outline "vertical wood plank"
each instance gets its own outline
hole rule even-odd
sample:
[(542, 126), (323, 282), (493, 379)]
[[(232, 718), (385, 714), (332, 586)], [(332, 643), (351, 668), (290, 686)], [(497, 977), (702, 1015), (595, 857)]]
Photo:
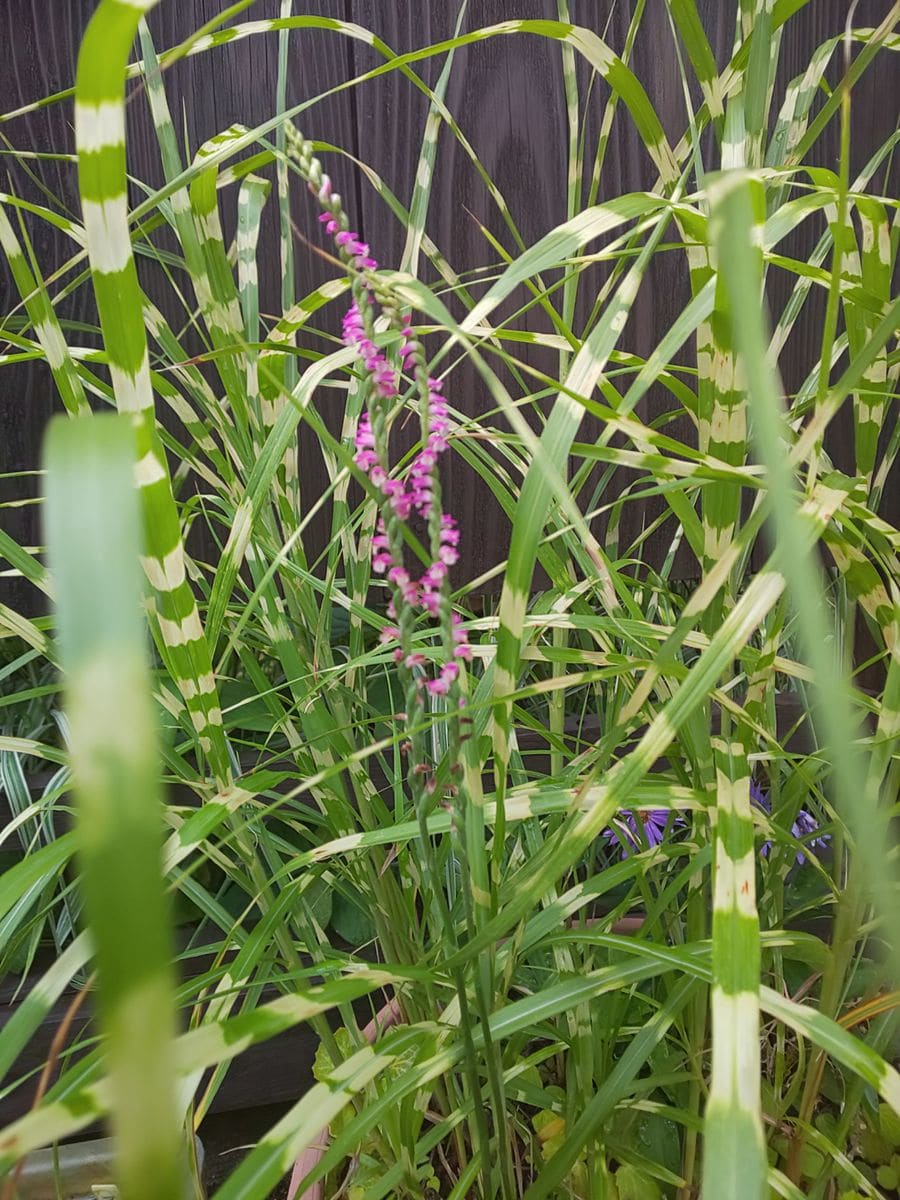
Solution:
[[(565, 107), (559, 43), (521, 34), (491, 39), (457, 52), (446, 103), (505, 197), (524, 243), (530, 244), (565, 218)], [(329, 89), (381, 63), (373, 48), (328, 30), (291, 33), (288, 103), (321, 96), (301, 121), (307, 135), (341, 146), (380, 173), (405, 205), (410, 200), (428, 107), (427, 99), (396, 71), (327, 97)], [(166, 76), (174, 117), (186, 128), (189, 152), (236, 120), (251, 127), (272, 115), (276, 94), (277, 35), (262, 34), (175, 65)], [(15, 48), (0, 84), (0, 112), (64, 87), (72, 81), (77, 45), (95, 0), (67, 0), (48, 22), (45, 0), (7, 0), (0, 10), (0, 41)], [(441, 132), (428, 226), (430, 235), (457, 272), (468, 271), (497, 261), (479, 226), (480, 222), (513, 253), (516, 245), (469, 159), (446, 127)], [(423, 5), (417, 0), (297, 0), (296, 11), (349, 19), (375, 31), (398, 53), (450, 37), (457, 16), (457, 1)], [(55, 404), (48, 371), (30, 363), (0, 373), (0, 473), (28, 469), (36, 464), (41, 432)], [(632, 62), (673, 143), (686, 127), (685, 108), (666, 5), (649, 3)], [(463, 580), (503, 560), (509, 525), (480, 483), (458, 458), (448, 464), (447, 488), (469, 539), (458, 577)], [(646, 355), (675, 318), (689, 296), (683, 254), (658, 255), (638, 296), (620, 348)], [(897, 93), (900, 72), (893, 55), (881, 55), (853, 93), (854, 169), (893, 131), (894, 113), (883, 98)], [(383, 263), (398, 263), (405, 238), (401, 227), (367, 182), (342, 156), (324, 156), (365, 236)], [(812, 0), (791, 22), (779, 66), (776, 111), (787, 82), (803, 69), (815, 45), (843, 29), (845, 0)], [(655, 173), (622, 109), (616, 117), (600, 187), (600, 200), (652, 185)], [(314, 249), (323, 245), (308, 196), (297, 186), (291, 203), (297, 236), (297, 294), (301, 297), (333, 272)], [(71, 105), (59, 105), (3, 126), (16, 148), (72, 150)], [(151, 24), (158, 49), (174, 44), (222, 9), (220, 0), (168, 0), (153, 10)], [(823, 297), (813, 295), (781, 363), (787, 391), (795, 390), (818, 353)], [(129, 108), (130, 166), (137, 178), (158, 184), (161, 170), (145, 99), (138, 94)], [(631, 7), (608, 0), (571, 0), (571, 19), (604, 36), (616, 52), (623, 49)], [(273, 201), (264, 217), (259, 251), (262, 310), (272, 317), (279, 312), (277, 212)], [(733, 38), (736, 0), (700, 0), (701, 15), (720, 65), (727, 61)], [(33, 172), (67, 212), (78, 213), (74, 164), (33, 161)], [(314, 504), (328, 480), (313, 437), (299, 431), (302, 502)], [(451, 398), (466, 414), (483, 414), (491, 403), (476, 373), (463, 364), (452, 374)], [(47, 275), (72, 252), (66, 238), (41, 221), (27, 222), (38, 260)], [(32, 546), (39, 540), (35, 507), (0, 508), (4, 528)], [(470, 0), (466, 28), (478, 28), (510, 17), (508, 0)], [(619, 545), (625, 546), (662, 508), (658, 501), (626, 505)], [(158, 270), (143, 260), (142, 281), (173, 321), (183, 315)], [(586, 115), (589, 148), (594, 144), (609, 89), (594, 80)], [(593, 266), (582, 280), (575, 328), (584, 320), (607, 271)], [(83, 288), (60, 311), (68, 319), (92, 322), (90, 290)], [(34, 495), (35, 479), (0, 480), (0, 504)], [(832, 125), (817, 145), (810, 161), (834, 168), (838, 127)], [(556, 19), (556, 0), (520, 0), (515, 16)], [(315, 401), (330, 428), (339, 429), (343, 401), (323, 390)], [(14, 191), (41, 200), (40, 187), (7, 156)], [(557, 355), (530, 347), (521, 352), (523, 362), (554, 376)], [(840, 466), (849, 440), (850, 414), (838, 419), (829, 441)], [(886, 13), (885, 0), (861, 0), (855, 22), (876, 25)], [(774, 315), (784, 306), (789, 280), (773, 270), (768, 294)], [(27, 586), (0, 578), (3, 600), (28, 608)], [(809, 222), (785, 250), (803, 256), (821, 231)], [(645, 420), (667, 409), (666, 393), (654, 388), (640, 405)], [(235, 228), (236, 192), (229, 188), (220, 197), (227, 232)], [(415, 68), (429, 85), (436, 81), (444, 59), (438, 55)], [(665, 529), (644, 546), (650, 562), (656, 562), (671, 533)], [(311, 532), (313, 554), (326, 542), (329, 518), (327, 512)], [(252, 19), (278, 15), (280, 0), (257, 0)], [(521, 322), (522, 328), (549, 331), (547, 318), (533, 309)], [(5, 263), (0, 269), (4, 314), (13, 307)], [(619, 472), (607, 491), (610, 500), (634, 479)], [(340, 312), (323, 314), (324, 332), (337, 334)], [(844, 67), (839, 51), (827, 76), (833, 86)], [(686, 417), (670, 428), (674, 436), (692, 437)], [(675, 573), (693, 575), (697, 565), (685, 554)], [(577, 72), (583, 99), (591, 79), (583, 63)], [(580, 437), (596, 437), (598, 424), (586, 417)], [(897, 183), (883, 174), (877, 183), (889, 195)]]
[[(69, 86), (73, 78), (80, 36), (94, 5), (93, 0), (75, 0), (55, 8), (52, 21), (47, 19), (47, 7), (43, 0), (12, 0), (0, 7), (0, 37), (4, 70), (0, 75), (0, 113), (8, 111)], [(0, 506), (1, 526), (20, 542), (35, 547), (39, 542), (38, 477), (1, 478), (10, 473), (36, 470), (43, 431), (52, 413), (61, 410), (49, 370), (43, 362), (5, 366), (0, 374)], [(4, 154), (2, 188), (34, 203), (47, 204), (41, 185), (59, 200), (59, 211), (74, 218), (79, 212), (75, 163), (31, 160), (26, 171), (11, 155)], [(17, 151), (74, 152), (70, 103), (37, 111), (3, 126), (1, 131)], [(76, 251), (71, 240), (45, 221), (28, 219), (25, 224), (38, 263), (46, 279)], [(28, 583), (0, 576), (0, 601), (33, 613), (41, 607), (41, 597)], [(58, 309), (61, 319), (93, 322), (93, 306), (87, 291), (81, 290)], [(19, 300), (4, 256), (0, 255), (0, 321), (13, 311)], [(78, 335), (77, 344), (91, 345), (91, 338)]]

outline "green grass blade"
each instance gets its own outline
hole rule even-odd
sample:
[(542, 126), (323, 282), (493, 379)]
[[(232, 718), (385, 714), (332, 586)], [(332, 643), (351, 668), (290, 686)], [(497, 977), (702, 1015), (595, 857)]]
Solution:
[[(288, 163), (285, 155), (286, 141), (286, 128), (283, 123), (276, 131), (276, 146), (278, 153), (276, 165), (279, 217), (279, 236), (281, 279), (281, 295), (282, 315), (289, 313), (296, 302), (296, 277), (294, 257), (294, 234), (291, 211), (290, 180)], [(287, 107), (287, 93), (289, 58), (290, 27), (285, 24), (278, 35), (278, 70), (276, 88), (276, 111), (283, 112)], [(298, 378), (296, 360), (288, 355), (284, 362), (284, 385), (288, 393), (294, 389)], [(293, 12), (293, 0), (281, 0), (280, 18), (289, 21)], [(287, 344), (295, 344), (292, 337)]]
[(717, 64), (696, 5), (696, 0), (671, 0), (669, 8), (700, 86), (709, 114), (717, 122), (720, 132), (724, 109), (723, 100), (720, 90)]
[[(233, 1059), (246, 1050), (324, 1012), (397, 982), (397, 978), (385, 971), (357, 971), (309, 989), (298, 989), (254, 1010), (192, 1030), (176, 1039), (169, 1073), (169, 1083)], [(116, 1099), (111, 1080), (92, 1070), (87, 1080), (69, 1081), (61, 1096), (51, 1093), (43, 1106), (3, 1129), (0, 1144), (0, 1176), (25, 1154), (36, 1148), (71, 1136), (110, 1112)], [(183, 1194), (180, 1185), (165, 1195), (165, 1200), (174, 1200)], [(651, 974), (655, 968), (642, 965), (643, 970)]]
[(4, 1026), (0, 1040), (0, 1081), (4, 1080), (20, 1054), (48, 1016), (53, 1006), (71, 985), (75, 976), (86, 966), (92, 956), (92, 945), (88, 933), (81, 933), (60, 955), (36, 982), (29, 993), (17, 1005)]
[(238, 232), (237, 237), (239, 294), (244, 320), (244, 336), (248, 344), (245, 351), (247, 399), (252, 415), (256, 441), (262, 428), (259, 383), (258, 352), (252, 347), (259, 342), (260, 326), (257, 250), (261, 216), (270, 188), (269, 182), (257, 176), (248, 175), (242, 183), (238, 200)]
[(775, 535), (775, 561), (788, 585), (797, 614), (797, 623), (807, 659), (815, 674), (817, 702), (813, 713), (830, 753), (834, 771), (834, 790), (838, 808), (855, 836), (857, 848), (866, 863), (873, 893), (885, 918), (893, 954), (900, 952), (900, 923), (897, 919), (892, 869), (883, 856), (882, 818), (860, 801), (865, 795), (865, 772), (858, 747), (852, 739), (860, 723), (850, 701), (846, 677), (832, 646), (820, 573), (811, 548), (800, 529), (795, 476), (783, 447), (791, 443), (779, 399), (780, 389), (767, 355), (767, 341), (760, 309), (753, 298), (759, 285), (759, 260), (750, 236), (755, 221), (749, 182), (740, 175), (721, 177), (715, 188), (716, 238), (721, 271), (729, 303), (732, 332), (741, 359), (755, 422), (755, 440), (762, 460), (767, 469)]
[(141, 13), (149, 10), (156, 0), (141, 0), (139, 4), (102, 0), (86, 31), (79, 56), (76, 95), (76, 138), (79, 154), (79, 184), (94, 286), (117, 404), (134, 422), (138, 439), (136, 475), (144, 508), (147, 539), (144, 567), (156, 603), (156, 619), (166, 660), (191, 716), (199, 752), (207, 757), (220, 783), (230, 778), (230, 767), (212, 662), (194, 596), (186, 575), (184, 548), (165, 455), (157, 431), (140, 292), (129, 233), (126, 181), (124, 95), (125, 70)]
[(89, 422), (53, 421), (46, 442), (47, 491), (46, 520), (49, 559), (57, 590), (58, 635), (71, 733), (72, 770), (78, 809), (78, 845), (86, 915), (96, 946), (100, 1014), (110, 1071), (113, 1119), (118, 1145), (118, 1176), (123, 1194), (138, 1200), (171, 1200), (183, 1194), (186, 1179), (176, 1107), (172, 1050), (175, 1022), (169, 915), (161, 870), (162, 814), (155, 723), (141, 607), (140, 516), (134, 484), (135, 440), (130, 421), (100, 416)]
[(4, 250), (10, 270), (49, 366), (64, 406), (74, 416), (83, 416), (90, 412), (84, 389), (44, 283), (36, 278), (29, 265), (2, 203), (0, 203), (0, 246)]
[[(425, 229), (442, 115), (442, 111), (451, 75), (455, 52), (450, 50), (434, 89), (434, 94), (427, 117), (409, 211), (406, 240), (400, 262), (400, 270), (416, 275), (418, 270), (419, 255), (425, 235)], [(463, 28), (469, 0), (461, 0), (455, 24), (455, 36)]]
[(714, 812), (715, 838), (713, 931), (712, 1060), (710, 1089), (705, 1118), (704, 1190), (707, 1195), (729, 1196), (736, 1200), (764, 1200), (767, 1163), (761, 1116), (759, 990), (760, 963), (759, 924), (755, 892), (756, 859), (749, 791), (750, 778), (742, 743), (717, 739), (714, 743), (717, 778), (717, 800)]

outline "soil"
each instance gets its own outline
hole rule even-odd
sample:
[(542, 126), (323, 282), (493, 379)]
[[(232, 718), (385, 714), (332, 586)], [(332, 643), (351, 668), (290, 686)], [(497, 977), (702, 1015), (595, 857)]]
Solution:
[[(205, 1150), (204, 1179), (207, 1194), (210, 1198), (233, 1172), (240, 1162), (266, 1132), (288, 1111), (289, 1105), (272, 1105), (253, 1109), (216, 1114), (205, 1118), (198, 1132)], [(289, 1178), (287, 1174), (269, 1194), (268, 1200), (286, 1200)]]

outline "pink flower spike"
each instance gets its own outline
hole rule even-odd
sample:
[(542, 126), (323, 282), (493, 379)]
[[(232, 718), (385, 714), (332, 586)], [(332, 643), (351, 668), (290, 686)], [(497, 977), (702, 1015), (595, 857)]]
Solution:
[(449, 691), (450, 685), (450, 681), (441, 676), (438, 678), (427, 682), (426, 687), (430, 694), (435, 695), (446, 695)]
[(400, 635), (400, 631), (398, 627), (392, 626), (384, 626), (379, 635), (379, 640), (382, 645), (399, 637)]

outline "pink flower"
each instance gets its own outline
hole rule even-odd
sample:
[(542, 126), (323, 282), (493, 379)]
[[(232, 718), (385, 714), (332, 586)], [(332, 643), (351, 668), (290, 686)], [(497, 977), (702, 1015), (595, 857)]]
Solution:
[(451, 617), (451, 621), (453, 628), (453, 635), (454, 648), (453, 653), (455, 658), (460, 658), (468, 661), (472, 661), (472, 650), (468, 640), (468, 636), (465, 630), (461, 628), (461, 618), (458, 613), (454, 612)]
[(356, 435), (355, 442), (358, 449), (367, 448), (374, 449), (375, 445), (374, 436), (368, 414), (366, 412), (360, 419)]
[(459, 540), (459, 533), (456, 520), (450, 513), (443, 513), (441, 519), (441, 541), (453, 545), (457, 545)]
[(406, 602), (413, 605), (417, 603), (419, 587), (418, 583), (410, 577), (409, 572), (403, 567), (394, 565), (388, 572), (388, 578), (396, 587)]
[(435, 562), (430, 565), (423, 574), (422, 579), (422, 584), (428, 588), (439, 589), (445, 579), (447, 572), (446, 566), (440, 562)]
[(452, 684), (458, 676), (459, 668), (455, 662), (450, 662), (443, 665), (437, 678), (427, 682), (426, 686), (429, 692), (434, 695), (447, 694)]
[(392, 509), (400, 520), (404, 521), (408, 520), (413, 508), (413, 498), (411, 494), (401, 490), (390, 497), (390, 501)]
[(403, 363), (404, 369), (409, 370), (415, 353), (416, 342), (414, 332), (410, 323), (412, 317), (408, 316), (404, 318), (404, 326), (402, 330), (402, 341), (400, 351), (400, 357)]
[(439, 615), (440, 607), (440, 597), (436, 592), (430, 591), (423, 591), (420, 596), (420, 602), (422, 606), (429, 615), (435, 617)]
[(342, 321), (342, 337), (346, 345), (359, 347), (360, 343), (366, 340), (362, 318), (358, 305), (354, 302), (347, 311)]
[[(319, 218), (325, 223), (326, 231), (333, 236), (337, 246), (344, 251), (345, 255), (352, 260), (353, 266), (358, 270), (375, 270), (378, 266), (377, 261), (371, 256), (368, 244), (362, 241), (358, 234), (354, 231), (340, 229), (336, 220), (330, 214), (326, 213)], [(330, 197), (330, 180), (328, 196)]]

